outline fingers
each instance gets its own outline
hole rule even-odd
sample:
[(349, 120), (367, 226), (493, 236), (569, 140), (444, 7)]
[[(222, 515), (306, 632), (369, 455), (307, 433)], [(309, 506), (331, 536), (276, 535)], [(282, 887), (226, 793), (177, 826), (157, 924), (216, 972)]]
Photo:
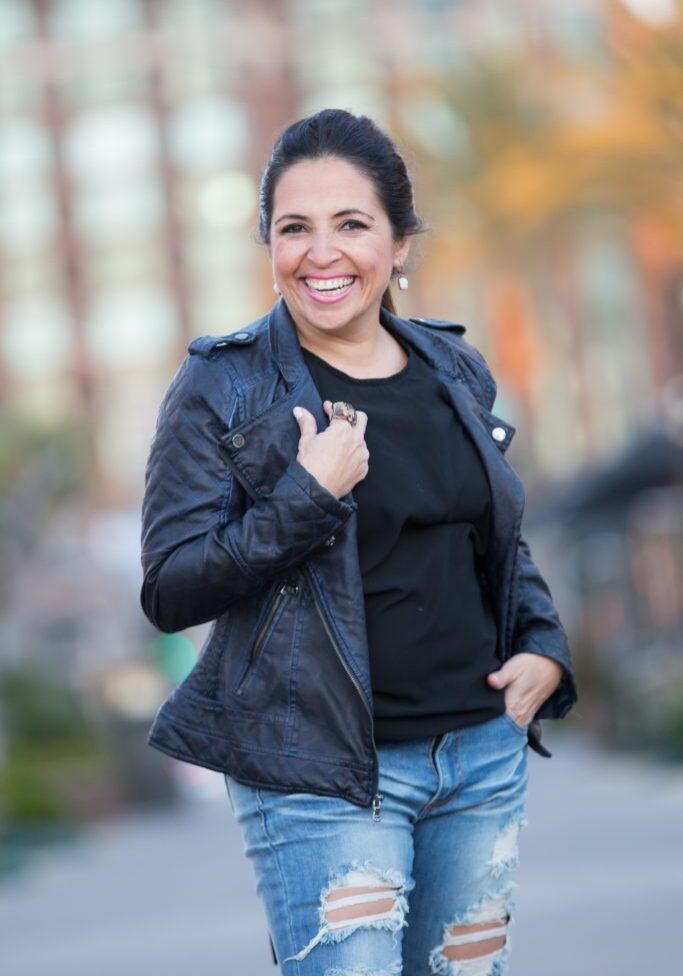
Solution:
[(367, 426), (368, 420), (368, 416), (366, 412), (360, 410), (356, 410), (356, 422), (355, 429), (364, 437)]
[[(310, 412), (305, 408), (297, 405), (293, 409), (293, 413), (299, 425), (301, 436), (308, 437), (313, 436), (318, 433), (316, 420)], [(367, 427), (368, 415), (364, 411), (356, 410), (356, 424), (350, 426), (363, 436)], [(332, 405), (330, 400), (326, 400), (322, 403), (327, 416), (331, 421)]]
[[(364, 436), (367, 427), (368, 419), (367, 413), (361, 410), (356, 410), (356, 425), (349, 425), (362, 436)], [(323, 407), (328, 418), (331, 422), (332, 412), (332, 402), (329, 400), (323, 400)], [(349, 421), (343, 421), (347, 423)]]
[(293, 412), (299, 426), (301, 439), (309, 439), (317, 434), (317, 424), (315, 419), (311, 413), (305, 408), (300, 406), (294, 406)]

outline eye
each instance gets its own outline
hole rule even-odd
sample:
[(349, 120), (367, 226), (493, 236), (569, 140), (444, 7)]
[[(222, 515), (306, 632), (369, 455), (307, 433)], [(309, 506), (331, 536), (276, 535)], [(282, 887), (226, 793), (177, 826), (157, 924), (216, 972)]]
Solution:
[(281, 229), (281, 234), (285, 234), (293, 232), (298, 228), (302, 228), (304, 226), (301, 224), (290, 224), (285, 226), (285, 227)]
[(352, 225), (351, 229), (361, 228), (362, 229), (367, 229), (367, 225), (358, 220), (352, 219), (347, 219), (342, 226)]

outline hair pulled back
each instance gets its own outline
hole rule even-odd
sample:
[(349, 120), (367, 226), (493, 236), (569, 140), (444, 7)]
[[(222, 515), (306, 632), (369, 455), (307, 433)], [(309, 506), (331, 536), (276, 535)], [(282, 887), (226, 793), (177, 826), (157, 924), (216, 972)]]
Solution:
[[(405, 163), (392, 140), (372, 119), (364, 115), (357, 116), (343, 109), (324, 109), (292, 124), (282, 132), (276, 141), (261, 180), (259, 195), (259, 236), (262, 243), (270, 244), (270, 231), (275, 189), (280, 178), (289, 167), (302, 160), (335, 157), (345, 160), (356, 167), (372, 181), (377, 196), (391, 224), (394, 241), (425, 230), (425, 224), (415, 213), (412, 185)], [(382, 298), (382, 305), (394, 314), (396, 309), (388, 286)], [(399, 273), (399, 269), (393, 269), (392, 277)]]

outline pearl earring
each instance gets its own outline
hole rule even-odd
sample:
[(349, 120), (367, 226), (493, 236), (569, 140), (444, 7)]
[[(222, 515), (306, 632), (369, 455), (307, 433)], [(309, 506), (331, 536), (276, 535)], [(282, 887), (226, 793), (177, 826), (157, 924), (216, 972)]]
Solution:
[(276, 281), (273, 285), (273, 290), (277, 295), (281, 295), (281, 291), (279, 286)]
[(401, 274), (398, 278), (398, 286), (400, 290), (404, 290), (408, 289), (409, 283), (408, 279), (405, 275)]

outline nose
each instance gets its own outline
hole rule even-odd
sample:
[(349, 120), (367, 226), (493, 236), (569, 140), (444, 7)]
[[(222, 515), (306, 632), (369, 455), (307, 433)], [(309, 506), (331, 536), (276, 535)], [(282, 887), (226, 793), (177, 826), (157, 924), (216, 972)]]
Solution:
[(326, 268), (340, 257), (341, 253), (339, 248), (334, 242), (330, 235), (320, 233), (311, 237), (308, 255), (309, 260), (319, 268)]

